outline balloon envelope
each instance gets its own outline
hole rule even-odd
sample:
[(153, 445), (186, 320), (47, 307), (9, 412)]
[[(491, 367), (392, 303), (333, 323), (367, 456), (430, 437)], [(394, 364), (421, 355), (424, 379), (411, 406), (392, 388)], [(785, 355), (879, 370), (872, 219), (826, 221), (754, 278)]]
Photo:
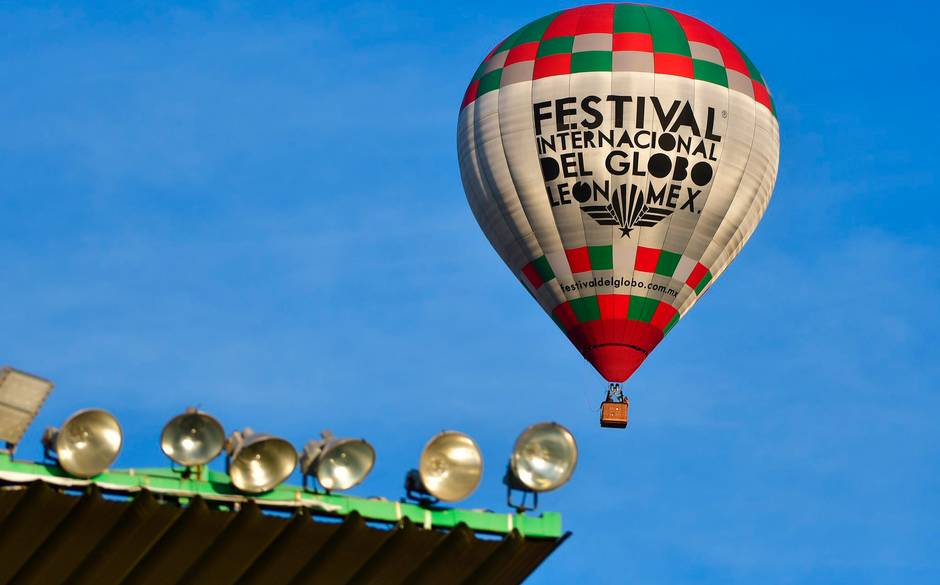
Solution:
[(611, 383), (627, 379), (726, 268), (750, 237), (768, 204), (775, 181), (779, 155), (779, 132), (774, 105), (763, 77), (738, 47), (708, 24), (674, 11), (629, 4), (602, 4), (561, 11), (527, 24), (494, 48), (474, 74), (465, 96), (458, 119), (458, 155), (464, 187), (475, 218), (502, 259), (589, 362)]

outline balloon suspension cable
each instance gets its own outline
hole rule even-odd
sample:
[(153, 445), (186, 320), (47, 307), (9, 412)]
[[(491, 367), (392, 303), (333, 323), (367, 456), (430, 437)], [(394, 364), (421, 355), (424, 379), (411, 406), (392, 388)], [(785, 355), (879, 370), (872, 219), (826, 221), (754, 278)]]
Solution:
[(623, 402), (629, 400), (624, 397), (622, 389), (621, 384), (617, 383), (610, 383), (608, 387), (606, 401), (611, 402)]

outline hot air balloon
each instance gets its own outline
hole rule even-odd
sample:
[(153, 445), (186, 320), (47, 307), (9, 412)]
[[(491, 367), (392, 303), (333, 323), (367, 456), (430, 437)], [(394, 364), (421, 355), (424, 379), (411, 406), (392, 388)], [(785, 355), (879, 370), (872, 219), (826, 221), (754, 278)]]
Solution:
[(750, 237), (768, 205), (778, 170), (779, 130), (775, 107), (763, 76), (739, 47), (705, 22), (671, 10), (644, 5), (602, 4), (564, 10), (535, 20), (509, 36), (489, 53), (473, 76), (460, 108), (457, 137), (459, 165), (468, 201), (477, 222), (501, 258), (574, 345), (616, 391), (726, 269)]

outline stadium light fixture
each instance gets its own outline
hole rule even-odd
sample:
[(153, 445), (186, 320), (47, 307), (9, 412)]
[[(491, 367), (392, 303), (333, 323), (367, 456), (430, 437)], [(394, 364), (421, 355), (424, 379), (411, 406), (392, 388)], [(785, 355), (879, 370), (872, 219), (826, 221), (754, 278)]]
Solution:
[(269, 491), (287, 479), (296, 467), (297, 457), (296, 452), (289, 442), (281, 438), (266, 434), (254, 433), (249, 427), (244, 430), (233, 432), (226, 442), (228, 472), (233, 484), (239, 490), (248, 493), (261, 493)]
[(201, 466), (214, 459), (221, 451), (225, 442), (225, 435), (223, 427), (218, 420), (206, 413), (191, 407), (184, 412), (174, 417), (166, 423), (161, 434), (161, 449), (171, 460), (187, 468)]
[(312, 477), (327, 491), (351, 489), (363, 481), (373, 468), (376, 456), (373, 448), (365, 439), (337, 438), (328, 430), (323, 430), (320, 440), (311, 440), (305, 446), (300, 456), (300, 467), (305, 487), (307, 478)]
[(120, 451), (123, 441), (122, 430), (116, 418), (109, 412), (99, 409), (85, 409), (77, 412), (68, 418), (59, 429), (51, 427), (45, 431), (42, 441), (48, 456), (55, 452), (55, 459), (60, 467), (73, 476), (81, 478), (93, 477), (105, 471), (114, 462)]
[(53, 387), (52, 382), (7, 366), (0, 368), (0, 441), (4, 442), (6, 451), (12, 453), (41, 408)]
[[(538, 506), (538, 494), (559, 488), (570, 480), (576, 466), (578, 455), (577, 444), (571, 432), (562, 425), (552, 422), (542, 422), (530, 426), (521, 433), (515, 442), (504, 481), (507, 486), (507, 503), (521, 512), (528, 509), (533, 510)], [(512, 491), (519, 491), (523, 494), (520, 503), (514, 505), (512, 498)], [(533, 503), (531, 507), (526, 506), (527, 494), (533, 494)]]
[(478, 485), (483, 473), (483, 458), (478, 446), (468, 435), (455, 431), (444, 431), (431, 438), (422, 451), (419, 461), (419, 467), (408, 472), (405, 482), (406, 494), (408, 498), (424, 503), (432, 503), (436, 501), (455, 502), (469, 497)]

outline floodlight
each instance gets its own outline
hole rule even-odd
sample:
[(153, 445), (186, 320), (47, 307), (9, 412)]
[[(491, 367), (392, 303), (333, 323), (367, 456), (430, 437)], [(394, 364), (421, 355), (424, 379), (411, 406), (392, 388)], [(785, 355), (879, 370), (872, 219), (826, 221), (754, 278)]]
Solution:
[(316, 481), (327, 491), (350, 489), (362, 482), (371, 471), (375, 461), (375, 452), (372, 446), (364, 439), (336, 438), (327, 430), (321, 433), (321, 440), (311, 440), (305, 446), (300, 456), (300, 468), (305, 480), (309, 476), (315, 477)]
[(255, 433), (247, 428), (242, 431), (233, 433), (226, 442), (226, 449), (228, 456), (228, 470), (232, 483), (240, 490), (247, 493), (261, 493), (271, 490), (289, 477), (296, 466), (297, 456), (293, 447), (287, 440), (266, 434)]
[(418, 469), (410, 471), (406, 478), (406, 490), (409, 498), (420, 500), (426, 500), (419, 495), (426, 494), (437, 500), (448, 502), (454, 502), (467, 498), (476, 488), (481, 478), (483, 470), (483, 462), (481, 453), (475, 442), (468, 435), (454, 431), (444, 431), (434, 436), (425, 446), (420, 457)]
[(121, 428), (115, 417), (107, 411), (96, 409), (87, 409), (76, 412), (63, 423), (61, 429), (47, 428), (42, 440), (47, 452), (54, 452), (59, 465), (68, 473), (76, 477), (87, 478), (95, 476), (103, 472), (114, 462), (122, 446), (123, 436)]
[(190, 408), (166, 422), (161, 435), (161, 449), (170, 459), (179, 464), (188, 467), (203, 465), (215, 458), (221, 451), (224, 445), (225, 439), (224, 429), (217, 419), (194, 408)]
[(510, 463), (513, 474), (528, 489), (535, 492), (543, 492), (556, 489), (567, 482), (574, 471), (578, 455), (577, 445), (571, 432), (562, 425), (552, 422), (542, 422), (530, 426), (518, 437), (514, 446)]
[[(504, 482), (507, 486), (507, 503), (518, 510), (535, 509), (538, 505), (538, 493), (555, 490), (569, 481), (576, 466), (578, 453), (576, 442), (571, 432), (562, 425), (552, 422), (542, 422), (530, 426), (520, 434), (514, 445)], [(523, 493), (520, 504), (512, 504), (512, 493), (515, 489)], [(533, 494), (533, 507), (527, 507), (525, 503), (527, 494)]]
[(22, 437), (42, 406), (53, 387), (52, 383), (43, 379), (9, 367), (2, 367), (0, 371), (0, 441), (7, 443), (11, 451)]

